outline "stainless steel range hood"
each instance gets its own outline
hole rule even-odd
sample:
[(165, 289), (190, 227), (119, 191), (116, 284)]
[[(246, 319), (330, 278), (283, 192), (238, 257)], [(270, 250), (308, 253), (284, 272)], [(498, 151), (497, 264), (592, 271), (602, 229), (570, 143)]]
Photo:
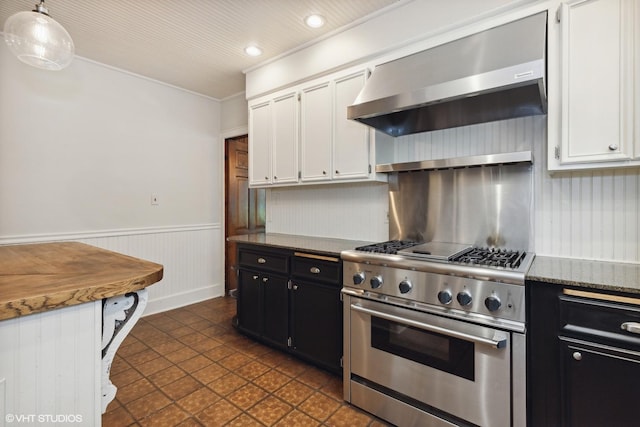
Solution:
[(537, 14), (377, 66), (353, 104), (346, 109), (348, 118), (362, 122), (394, 137), (415, 133), (506, 119), (546, 113), (545, 65), (546, 41), (546, 12)]

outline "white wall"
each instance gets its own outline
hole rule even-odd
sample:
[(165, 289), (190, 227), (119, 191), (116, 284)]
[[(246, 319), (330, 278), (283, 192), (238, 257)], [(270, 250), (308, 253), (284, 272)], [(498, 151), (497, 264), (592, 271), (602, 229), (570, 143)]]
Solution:
[(222, 100), (221, 105), (221, 120), (220, 124), (222, 133), (226, 135), (233, 132), (242, 131), (247, 132), (248, 122), (248, 103), (245, 97), (245, 93), (243, 92), (233, 96)]
[[(4, 43), (0, 44), (0, 244), (55, 240), (80, 240), (162, 263), (165, 267), (165, 279), (150, 288), (149, 312), (221, 294), (221, 248), (222, 182), (219, 172), (223, 164), (220, 147), (220, 102), (77, 57), (69, 68), (58, 72), (48, 72), (24, 65), (12, 56)], [(191, 245), (206, 248), (187, 260), (181, 259)], [(158, 196), (159, 204), (153, 207), (150, 201), (152, 193)], [(187, 281), (186, 277), (196, 277), (197, 281)], [(159, 249), (157, 244), (173, 246)]]

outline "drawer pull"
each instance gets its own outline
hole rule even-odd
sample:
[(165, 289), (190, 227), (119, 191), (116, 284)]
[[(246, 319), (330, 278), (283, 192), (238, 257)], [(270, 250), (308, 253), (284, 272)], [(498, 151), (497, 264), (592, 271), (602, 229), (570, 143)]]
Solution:
[(311, 267), (310, 270), (310, 272), (314, 274), (318, 274), (320, 273), (320, 269), (317, 267)]
[(640, 334), (640, 323), (634, 322), (623, 322), (620, 328), (628, 332), (636, 334)]
[(573, 356), (574, 359), (578, 361), (582, 360), (582, 355), (581, 353), (576, 351), (577, 352), (574, 352), (572, 356)]
[(260, 264), (264, 264), (266, 263), (266, 259), (265, 259), (261, 257), (260, 256), (257, 260), (258, 263)]

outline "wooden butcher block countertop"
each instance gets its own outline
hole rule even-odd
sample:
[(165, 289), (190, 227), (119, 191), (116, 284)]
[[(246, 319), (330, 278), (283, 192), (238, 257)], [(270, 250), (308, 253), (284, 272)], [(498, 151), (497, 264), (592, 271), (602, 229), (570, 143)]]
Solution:
[(145, 288), (161, 280), (163, 276), (163, 269), (162, 265), (76, 242), (65, 242), (61, 243), (49, 243), (0, 246), (0, 320), (36, 313), (102, 299)]

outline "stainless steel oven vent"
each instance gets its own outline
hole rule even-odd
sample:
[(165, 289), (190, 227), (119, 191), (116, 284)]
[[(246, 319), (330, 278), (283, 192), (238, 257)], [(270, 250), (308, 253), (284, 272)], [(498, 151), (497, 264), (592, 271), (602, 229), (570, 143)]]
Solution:
[(546, 61), (546, 12), (537, 14), (377, 66), (353, 104), (347, 108), (347, 117), (361, 122), (394, 137), (415, 133), (532, 115), (545, 114), (547, 107), (545, 81)]

